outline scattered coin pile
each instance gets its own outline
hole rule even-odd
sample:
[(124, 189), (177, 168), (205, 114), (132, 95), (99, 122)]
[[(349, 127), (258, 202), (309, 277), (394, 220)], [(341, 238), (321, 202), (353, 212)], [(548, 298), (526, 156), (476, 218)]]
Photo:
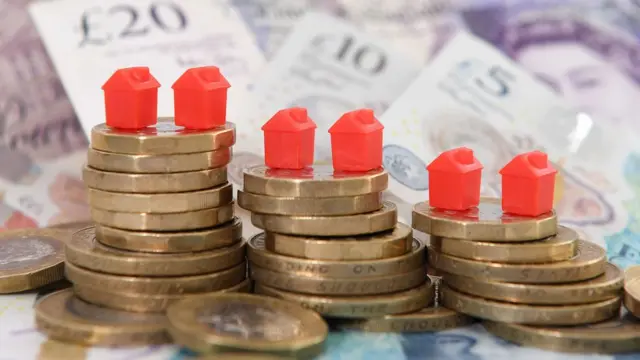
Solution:
[[(191, 131), (175, 126), (172, 119), (161, 119), (156, 126), (137, 131), (121, 131), (100, 124), (93, 129), (87, 163), (83, 175), (88, 189), (91, 214), (96, 226), (77, 231), (66, 244), (65, 276), (73, 285), (73, 290), (45, 298), (36, 308), (36, 322), (49, 336), (63, 340), (104, 345), (165, 342), (169, 340), (164, 312), (171, 304), (190, 296), (214, 292), (250, 291), (246, 265), (246, 243), (242, 238), (242, 223), (234, 217), (232, 187), (227, 181), (226, 166), (230, 160), (232, 146), (236, 140), (233, 124), (207, 131)], [(105, 323), (99, 318), (107, 317), (121, 320)]]
[(265, 231), (249, 239), (248, 256), (256, 293), (277, 297), (301, 304), (329, 318), (346, 318), (351, 319), (368, 318), (419, 311), (434, 301), (434, 286), (426, 276), (424, 244), (413, 239), (411, 227), (397, 222), (397, 211), (394, 204), (382, 201), (382, 191), (387, 188), (388, 174), (383, 169), (360, 173), (337, 173), (329, 166), (318, 165), (308, 169), (298, 170), (281, 170), (258, 166), (246, 170), (244, 174), (244, 189), (238, 193), (238, 205), (252, 213), (252, 224)]
[[(628, 350), (629, 341), (620, 336), (613, 340), (606, 330), (596, 331), (588, 325), (608, 320), (619, 322), (623, 273), (615, 266), (607, 262), (605, 249), (581, 239), (576, 231), (558, 224), (554, 212), (535, 217), (522, 217), (502, 213), (500, 200), (484, 198), (478, 207), (467, 211), (450, 211), (431, 208), (427, 202), (416, 204), (413, 213), (413, 228), (431, 235), (428, 257), (429, 267), (442, 277), (441, 304), (445, 307), (483, 320), (488, 331), (513, 342), (562, 351), (616, 352)], [(562, 332), (552, 327), (563, 326)], [(637, 341), (633, 350), (639, 350)]]

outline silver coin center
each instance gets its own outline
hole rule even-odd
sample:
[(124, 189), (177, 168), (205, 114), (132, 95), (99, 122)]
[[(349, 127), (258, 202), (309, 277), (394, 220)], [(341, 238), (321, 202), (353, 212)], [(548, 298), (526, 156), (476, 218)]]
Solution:
[(55, 248), (50, 244), (41, 238), (35, 237), (22, 237), (4, 242), (0, 242), (0, 270), (11, 270), (25, 267), (30, 265), (30, 264), (55, 253)]

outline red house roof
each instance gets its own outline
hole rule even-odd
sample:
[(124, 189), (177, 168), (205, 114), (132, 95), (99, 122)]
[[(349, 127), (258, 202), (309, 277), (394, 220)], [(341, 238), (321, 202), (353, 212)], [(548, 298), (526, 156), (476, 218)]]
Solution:
[(261, 127), (263, 131), (284, 132), (299, 132), (305, 130), (318, 128), (313, 120), (308, 117), (307, 109), (297, 107), (295, 108), (284, 109), (279, 111)]
[(160, 87), (160, 83), (152, 76), (148, 67), (130, 67), (126, 68), (118, 69), (105, 83), (102, 87), (103, 90), (108, 91), (125, 91), (130, 90), (135, 91), (156, 88), (156, 89)]
[(482, 169), (483, 165), (476, 159), (471, 149), (464, 147), (460, 147), (443, 152), (427, 166), (427, 171), (438, 171), (462, 174), (477, 170)]
[(502, 175), (517, 177), (538, 178), (545, 175), (557, 173), (557, 170), (549, 163), (547, 154), (539, 151), (534, 151), (526, 153), (520, 154), (515, 157), (498, 172)]
[(373, 110), (369, 109), (360, 109), (343, 114), (329, 129), (329, 133), (366, 134), (374, 132), (383, 129), (384, 127), (376, 118), (374, 115)]
[(172, 86), (172, 89), (176, 90), (180, 90), (184, 89), (189, 90), (200, 90), (207, 91), (219, 89), (226, 89), (230, 87), (229, 83), (220, 71), (218, 67), (212, 66), (191, 68), (186, 71), (176, 80)]

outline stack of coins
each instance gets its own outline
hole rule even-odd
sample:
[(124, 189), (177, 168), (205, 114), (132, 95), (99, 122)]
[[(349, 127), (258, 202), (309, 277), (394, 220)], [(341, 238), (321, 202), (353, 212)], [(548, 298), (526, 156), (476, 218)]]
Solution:
[[(88, 191), (91, 214), (96, 226), (82, 229), (73, 235), (66, 246), (65, 275), (73, 285), (73, 294), (53, 296), (44, 300), (36, 310), (38, 323), (50, 336), (70, 340), (52, 329), (70, 329), (82, 322), (82, 314), (50, 314), (46, 309), (86, 308), (97, 306), (126, 312), (163, 313), (169, 305), (190, 295), (224, 291), (250, 291), (246, 262), (246, 243), (242, 238), (241, 222), (234, 217), (232, 187), (227, 181), (226, 166), (231, 158), (231, 147), (235, 141), (235, 127), (231, 124), (205, 131), (186, 130), (175, 125), (172, 119), (160, 119), (157, 125), (137, 131), (118, 130), (102, 125), (93, 127), (87, 165), (83, 174)], [(128, 328), (122, 324), (101, 327), (95, 321), (87, 341), (99, 344), (113, 344), (113, 333), (122, 334)], [(131, 340), (154, 342), (168, 339), (167, 334), (159, 335), (160, 322), (156, 319), (151, 322), (151, 330)], [(142, 314), (121, 315), (117, 318), (134, 319)], [(129, 324), (137, 332), (141, 325)], [(94, 308), (86, 314), (101, 312)]]
[(492, 332), (499, 334), (499, 330), (512, 324), (548, 326), (591, 324), (613, 318), (619, 314), (624, 274), (615, 266), (607, 262), (605, 249), (581, 239), (576, 231), (564, 226), (559, 226), (554, 212), (532, 217), (503, 214), (500, 199), (482, 198), (478, 207), (465, 211), (453, 211), (431, 208), (427, 202), (416, 204), (413, 211), (413, 228), (431, 235), (428, 257), (429, 267), (442, 276), (441, 303), (447, 308), (489, 321), (484, 325)]
[(361, 173), (337, 173), (329, 166), (318, 165), (304, 170), (281, 170), (258, 166), (244, 170), (244, 189), (238, 193), (238, 205), (251, 212), (253, 225), (265, 231), (249, 239), (248, 255), (251, 276), (255, 283), (255, 292), (296, 302), (314, 310), (326, 317), (349, 318), (364, 318), (416, 311), (425, 307), (433, 300), (434, 292), (433, 285), (426, 277), (424, 244), (413, 239), (411, 227), (397, 222), (397, 211), (394, 204), (382, 201), (382, 192), (388, 185), (388, 174), (382, 169)]

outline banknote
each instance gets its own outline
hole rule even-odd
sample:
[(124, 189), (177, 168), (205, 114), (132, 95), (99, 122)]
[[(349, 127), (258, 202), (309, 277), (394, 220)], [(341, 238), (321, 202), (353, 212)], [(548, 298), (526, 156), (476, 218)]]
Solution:
[[(87, 146), (86, 139), (71, 105), (27, 11), (27, 0), (1, 0), (0, 5), (0, 145), (14, 151), (18, 151), (36, 161), (52, 159)], [(4, 161), (0, 167), (6, 167)]]
[(160, 116), (173, 116), (173, 95), (170, 87), (187, 68), (208, 65), (217, 65), (231, 84), (228, 95), (227, 114), (230, 119), (236, 119), (246, 103), (245, 93), (256, 72), (264, 65), (264, 59), (250, 31), (228, 2), (222, 0), (205, 2), (198, 0), (171, 1), (129, 0), (122, 4), (97, 0), (59, 0), (34, 2), (30, 6), (30, 12), (40, 33), (86, 134), (93, 126), (104, 122), (104, 102), (101, 87), (117, 68), (132, 66), (148, 66), (161, 85), (158, 97), (158, 112)]

